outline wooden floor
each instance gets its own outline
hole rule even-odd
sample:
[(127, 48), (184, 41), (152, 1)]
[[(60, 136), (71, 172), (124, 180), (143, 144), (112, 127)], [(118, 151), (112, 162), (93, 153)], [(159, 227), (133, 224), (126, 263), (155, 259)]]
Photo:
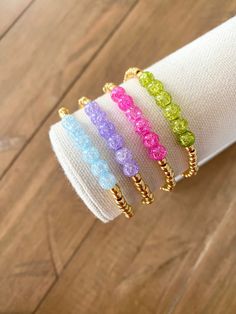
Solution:
[(128, 223), (121, 217), (112, 223), (105, 225), (96, 220), (77, 197), (62, 172), (52, 152), (48, 138), (48, 127), (58, 119), (57, 110), (60, 105), (66, 103), (74, 111), (78, 96), (84, 94), (94, 97), (98, 96), (105, 81), (121, 81), (123, 71), (130, 65), (147, 66), (196, 38), (234, 15), (236, 11), (236, 0), (220, 0), (125, 0), (0, 0), (0, 74), (1, 124), (0, 161), (1, 180), (0, 241), (0, 314), (7, 314), (84, 314), (96, 313), (143, 314), (159, 313), (192, 314), (236, 314), (236, 162), (236, 147), (231, 147), (203, 167), (190, 186), (185, 180), (179, 184), (174, 194), (162, 196), (159, 202), (161, 210), (152, 207), (148, 213), (143, 211)]

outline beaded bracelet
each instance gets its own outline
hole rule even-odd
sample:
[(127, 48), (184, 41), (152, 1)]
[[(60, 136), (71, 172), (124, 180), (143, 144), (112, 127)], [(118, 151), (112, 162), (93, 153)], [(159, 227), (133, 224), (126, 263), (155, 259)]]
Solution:
[(116, 103), (121, 110), (125, 112), (127, 118), (133, 125), (137, 134), (141, 137), (144, 145), (148, 150), (150, 159), (157, 160), (159, 165), (164, 173), (166, 178), (165, 185), (161, 187), (162, 190), (167, 191), (171, 191), (174, 187), (176, 185), (174, 172), (168, 163), (166, 159), (167, 151), (165, 147), (159, 143), (159, 137), (156, 133), (152, 131), (149, 121), (145, 118), (142, 112), (138, 106), (134, 104), (132, 97), (126, 94), (125, 89), (112, 83), (106, 83), (103, 88), (104, 93), (110, 93), (112, 100)]
[(68, 135), (73, 141), (77, 149), (81, 151), (83, 159), (90, 167), (91, 172), (98, 181), (101, 188), (105, 190), (109, 190), (112, 194), (119, 209), (124, 213), (127, 218), (131, 218), (134, 214), (132, 208), (126, 201), (123, 195), (115, 177), (110, 170), (108, 165), (106, 161), (101, 159), (99, 152), (95, 146), (92, 143), (90, 138), (85, 132), (79, 123), (74, 116), (70, 114), (67, 108), (62, 107), (58, 112), (62, 120), (62, 126), (66, 131)]
[(148, 186), (144, 181), (139, 171), (139, 166), (133, 158), (131, 150), (125, 146), (123, 137), (118, 133), (115, 126), (107, 117), (106, 112), (102, 110), (98, 103), (96, 101), (92, 101), (86, 97), (83, 97), (78, 100), (79, 108), (83, 108), (84, 107), (86, 115), (90, 118), (91, 122), (95, 125), (101, 137), (106, 141), (107, 145), (111, 150), (115, 152), (115, 158), (118, 163), (123, 166), (123, 172), (126, 177), (131, 177), (136, 188), (140, 193), (142, 197), (142, 204), (150, 204), (154, 201), (154, 197)]
[(181, 117), (181, 111), (180, 106), (172, 102), (172, 97), (168, 92), (164, 90), (164, 86), (159, 80), (155, 79), (154, 75), (150, 72), (146, 71), (142, 71), (139, 69), (134, 67), (127, 70), (124, 77), (124, 82), (131, 78), (137, 77), (141, 85), (147, 90), (150, 95), (154, 97), (156, 104), (161, 108), (166, 119), (169, 121), (172, 131), (175, 135), (179, 144), (187, 150), (188, 156), (188, 161), (189, 167), (183, 174), (184, 177), (187, 178), (191, 177), (197, 174), (199, 167), (198, 168), (197, 153), (196, 149), (194, 146), (195, 140), (195, 136), (189, 129), (187, 120)]

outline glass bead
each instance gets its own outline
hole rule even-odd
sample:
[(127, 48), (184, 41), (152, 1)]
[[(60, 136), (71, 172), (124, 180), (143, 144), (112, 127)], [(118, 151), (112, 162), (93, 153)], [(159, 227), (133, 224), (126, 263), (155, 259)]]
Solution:
[(143, 143), (145, 147), (150, 148), (157, 146), (159, 142), (159, 137), (156, 133), (152, 132), (148, 133), (143, 137)]
[(101, 124), (98, 126), (99, 133), (103, 138), (107, 139), (112, 136), (115, 132), (115, 128), (114, 124), (106, 120), (107, 121), (105, 121)]
[(167, 92), (165, 91), (161, 91), (156, 97), (155, 95), (155, 100), (158, 106), (162, 107), (160, 108), (164, 108), (169, 104), (170, 104), (172, 99), (171, 95)]
[(120, 99), (119, 97), (118, 104), (119, 108), (123, 111), (126, 111), (133, 106), (134, 103), (133, 102), (132, 96), (131, 98), (129, 95), (123, 95)]
[(70, 114), (69, 115), (65, 115), (62, 119), (61, 122), (63, 127), (68, 130), (70, 131), (76, 128), (80, 129), (80, 126), (78, 122), (74, 116)]
[(127, 110), (125, 114), (129, 121), (133, 123), (142, 116), (142, 112), (139, 107), (135, 106), (133, 106)]
[(74, 137), (74, 140), (80, 150), (85, 150), (87, 148), (92, 146), (91, 139), (90, 141), (89, 135), (88, 137), (85, 133), (84, 135), (81, 135)]
[(104, 123), (106, 119), (106, 114), (105, 112), (100, 110), (99, 112), (98, 110), (98, 112), (91, 115), (90, 118), (93, 124), (96, 125), (100, 125)]
[(171, 122), (171, 127), (174, 133), (179, 134), (181, 134), (187, 131), (188, 125), (188, 124), (187, 120), (183, 119), (177, 119), (172, 121)]
[(109, 172), (109, 167), (106, 161), (104, 160), (99, 160), (95, 162), (91, 165), (91, 171), (94, 176), (98, 177), (104, 174), (105, 173)]
[(116, 151), (115, 156), (117, 162), (121, 164), (124, 164), (131, 161), (133, 159), (131, 151), (128, 148), (124, 147)]
[(83, 150), (82, 149), (83, 156), (83, 160), (88, 163), (91, 164), (97, 161), (100, 157), (100, 155), (97, 149), (93, 146), (89, 147), (88, 147)]
[(77, 137), (84, 136), (85, 134), (84, 130), (77, 125), (72, 129), (68, 130), (70, 135), (72, 135), (70, 136), (76, 140)]
[(89, 116), (93, 115), (100, 111), (100, 108), (98, 104), (96, 103), (98, 102), (92, 101), (90, 103), (86, 104), (84, 109), (86, 114)]
[(146, 87), (155, 79), (153, 74), (151, 72), (145, 71), (141, 73), (139, 77), (139, 81), (142, 86), (145, 87)]
[(139, 172), (139, 167), (137, 163), (133, 160), (129, 161), (131, 162), (126, 162), (123, 166), (123, 172), (125, 176), (131, 177), (135, 175)]
[(116, 151), (121, 148), (122, 148), (124, 144), (124, 140), (122, 136), (118, 134), (113, 134), (107, 141), (109, 148), (115, 151)]
[(151, 82), (152, 83), (148, 85), (147, 88), (148, 92), (153, 96), (157, 96), (163, 89), (163, 85), (159, 80), (155, 80)]
[(161, 145), (157, 145), (159, 146), (154, 147), (149, 150), (149, 155), (151, 159), (161, 161), (159, 160), (163, 160), (166, 157), (167, 153), (167, 151), (165, 147)]
[(188, 147), (194, 144), (195, 140), (195, 136), (192, 132), (188, 131), (184, 133), (180, 135), (179, 134), (178, 140), (181, 146)]
[(142, 117), (141, 117), (135, 121), (135, 129), (136, 133), (140, 134), (138, 135), (143, 135), (143, 136), (149, 132), (150, 132), (150, 126), (149, 121)]
[(109, 190), (114, 187), (116, 183), (116, 179), (114, 175), (112, 173), (108, 172), (104, 173), (99, 177), (99, 184), (103, 189), (108, 190)]
[(180, 108), (177, 104), (173, 103), (170, 104), (163, 109), (163, 113), (167, 120), (168, 119), (170, 121), (174, 120), (180, 117)]
[(125, 89), (120, 86), (116, 86), (118, 87), (114, 87), (111, 92), (111, 97), (113, 101), (118, 102), (121, 97), (124, 96), (125, 92)]

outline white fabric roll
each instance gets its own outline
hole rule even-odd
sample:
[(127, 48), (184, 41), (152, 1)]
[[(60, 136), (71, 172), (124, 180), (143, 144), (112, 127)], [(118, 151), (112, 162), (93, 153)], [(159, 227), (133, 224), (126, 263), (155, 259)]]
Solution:
[[(200, 166), (227, 147), (236, 140), (236, 16), (218, 27), (148, 68), (157, 78), (163, 82), (166, 90), (170, 92), (174, 101), (180, 104), (183, 116), (189, 121), (190, 128), (196, 135), (196, 145)], [(83, 161), (80, 154), (76, 149), (59, 122), (51, 127), (49, 134), (53, 149), (66, 175), (79, 196), (93, 213), (103, 222), (107, 222), (117, 217), (120, 213), (110, 192), (102, 190), (90, 172), (89, 168)], [(187, 167), (187, 158), (186, 151), (177, 144), (167, 122), (162, 115), (160, 110), (145, 89), (141, 87), (136, 78), (122, 84), (152, 124), (153, 128), (160, 136), (160, 140), (168, 149), (168, 160), (179, 179), (181, 174)], [(109, 95), (104, 95), (96, 99), (102, 108), (107, 112), (108, 116), (115, 124), (118, 131), (124, 136), (127, 145), (132, 151), (140, 166), (140, 173), (154, 192), (165, 180), (156, 162), (149, 159), (138, 135), (135, 134), (132, 125), (127, 121), (125, 116), (111, 100)], [(82, 109), (74, 113), (77, 119), (92, 138), (102, 157), (107, 160), (113, 173), (117, 176), (119, 184), (127, 200), (135, 208), (141, 207), (140, 196), (129, 179), (123, 175), (122, 170), (115, 161), (113, 152), (108, 149), (105, 143)], [(192, 179), (188, 179), (190, 185)], [(129, 66), (140, 66), (131, 64)]]

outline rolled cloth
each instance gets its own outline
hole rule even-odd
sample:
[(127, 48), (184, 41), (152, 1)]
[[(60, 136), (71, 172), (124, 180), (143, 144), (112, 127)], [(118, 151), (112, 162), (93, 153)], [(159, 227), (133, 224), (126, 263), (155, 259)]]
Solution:
[[(190, 129), (196, 134), (196, 145), (200, 165), (209, 160), (231, 144), (236, 141), (236, 16), (201, 37), (154, 64), (148, 68), (157, 78), (164, 83), (165, 89), (171, 93), (174, 102), (180, 104), (183, 115), (189, 122)], [(60, 122), (51, 126), (49, 134), (53, 149), (66, 175), (77, 193), (91, 211), (103, 222), (107, 222), (118, 216), (121, 212), (116, 206), (113, 198), (110, 192), (102, 190), (91, 173), (89, 168), (84, 162), (80, 154), (67, 135)], [(131, 79), (122, 85), (142, 110), (144, 114), (150, 121), (153, 128), (160, 136), (160, 140), (168, 149), (168, 160), (175, 172), (177, 180), (181, 178), (180, 174), (187, 168), (187, 155), (185, 150), (177, 144), (176, 140), (167, 122), (151, 96), (140, 85), (137, 79)], [(140, 166), (140, 172), (152, 191), (156, 190), (163, 184), (164, 178), (156, 162), (149, 159), (140, 139), (125, 116), (112, 101), (108, 94), (95, 99), (107, 113), (109, 119), (113, 121), (120, 133), (125, 139), (126, 144), (132, 151), (135, 158)], [(102, 158), (107, 160), (111, 169), (118, 179), (118, 183), (129, 203), (135, 208), (141, 207), (140, 196), (128, 178), (123, 175), (121, 167), (115, 161), (113, 152), (108, 149), (104, 141), (99, 135), (87, 116), (83, 109), (73, 113), (86, 131), (92, 138), (94, 143), (100, 151)], [(192, 179), (188, 179), (190, 185)], [(140, 66), (131, 64), (129, 66)]]

